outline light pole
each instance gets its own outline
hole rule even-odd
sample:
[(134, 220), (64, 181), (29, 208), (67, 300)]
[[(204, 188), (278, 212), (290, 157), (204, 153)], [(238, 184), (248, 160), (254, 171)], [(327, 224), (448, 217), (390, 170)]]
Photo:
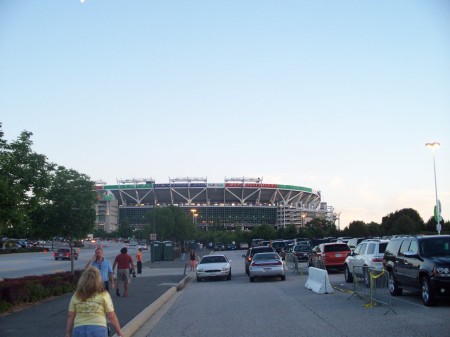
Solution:
[(305, 226), (305, 220), (306, 214), (304, 213), (301, 214), (302, 220), (302, 228), (306, 227)]
[(195, 209), (191, 209), (192, 215), (192, 222), (195, 223), (195, 216), (199, 215), (195, 213), (198, 211)]
[(426, 147), (431, 149), (433, 158), (434, 177), (435, 187), (435, 197), (436, 201), (435, 212), (435, 219), (437, 223), (436, 228), (437, 231), (440, 236), (441, 229), (441, 225), (440, 223), (441, 217), (441, 210), (440, 203), (438, 198), (437, 185), (436, 173), (435, 156), (435, 150), (439, 148), (440, 147), (440, 143), (436, 142), (431, 142), (433, 143), (426, 143), (425, 145)]

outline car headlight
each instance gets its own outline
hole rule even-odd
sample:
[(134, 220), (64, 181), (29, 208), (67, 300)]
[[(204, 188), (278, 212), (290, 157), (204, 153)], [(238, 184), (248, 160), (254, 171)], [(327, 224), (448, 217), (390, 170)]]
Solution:
[(199, 272), (203, 272), (203, 268), (197, 268), (198, 273)]
[(222, 271), (227, 271), (231, 268), (228, 266), (224, 266), (223, 268), (222, 266)]
[(450, 277), (450, 268), (448, 267), (436, 267), (434, 270), (434, 274), (437, 276), (448, 277)]

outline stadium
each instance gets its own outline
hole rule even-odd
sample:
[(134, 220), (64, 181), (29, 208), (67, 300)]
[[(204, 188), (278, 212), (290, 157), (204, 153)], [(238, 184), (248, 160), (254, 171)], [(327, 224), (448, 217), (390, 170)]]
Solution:
[(240, 225), (245, 230), (264, 224), (268, 224), (277, 228), (293, 225), (300, 228), (316, 217), (336, 222), (337, 216), (332, 207), (321, 201), (321, 192), (307, 187), (267, 183), (263, 183), (263, 178), (225, 178), (223, 183), (209, 183), (206, 178), (185, 178), (169, 178), (169, 183), (157, 183), (152, 179), (134, 179), (117, 180), (117, 185), (108, 185), (102, 181), (96, 182), (96, 188), (99, 198), (99, 203), (97, 207), (97, 228), (110, 232), (116, 230), (118, 225), (125, 221), (134, 228), (141, 228), (149, 223), (148, 215), (154, 208), (172, 205), (179, 207), (186, 213), (199, 228), (206, 230), (212, 227), (219, 227), (231, 230)]

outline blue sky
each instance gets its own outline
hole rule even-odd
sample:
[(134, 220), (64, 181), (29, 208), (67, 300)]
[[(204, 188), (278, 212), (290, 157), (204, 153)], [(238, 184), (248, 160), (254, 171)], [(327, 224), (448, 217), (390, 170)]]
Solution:
[(215, 1), (85, 0), (46, 0), (34, 1), (0, 0), (0, 119), (7, 139), (15, 140), (22, 130), (33, 131), (34, 151), (45, 154), (51, 161), (113, 184), (119, 179), (149, 177), (162, 184), (175, 177), (206, 177), (209, 183), (222, 183), (225, 177), (263, 177), (263, 182), (305, 186), (321, 191), (323, 200), (341, 214), (341, 228), (356, 220), (381, 222), (383, 216), (406, 207), (415, 208), (426, 221), (432, 214), (435, 198), (432, 152), (424, 146), (426, 142), (439, 141), (442, 147), (436, 151), (437, 186), (444, 219), (450, 218), (450, 4), (446, 1), (391, 0), (363, 1), (260, 1)]

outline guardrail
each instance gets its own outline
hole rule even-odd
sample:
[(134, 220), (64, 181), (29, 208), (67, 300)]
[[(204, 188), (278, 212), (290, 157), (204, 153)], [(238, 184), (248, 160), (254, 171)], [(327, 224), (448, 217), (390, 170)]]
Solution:
[(369, 297), (369, 302), (365, 304), (365, 307), (372, 307), (378, 304), (383, 304), (388, 306), (389, 310), (384, 313), (386, 314), (391, 311), (396, 314), (392, 307), (391, 298), (389, 287), (388, 273), (384, 269), (380, 270), (367, 267), (369, 266), (354, 266), (352, 271), (353, 285), (353, 292), (349, 299), (355, 294), (362, 299), (364, 296)]

